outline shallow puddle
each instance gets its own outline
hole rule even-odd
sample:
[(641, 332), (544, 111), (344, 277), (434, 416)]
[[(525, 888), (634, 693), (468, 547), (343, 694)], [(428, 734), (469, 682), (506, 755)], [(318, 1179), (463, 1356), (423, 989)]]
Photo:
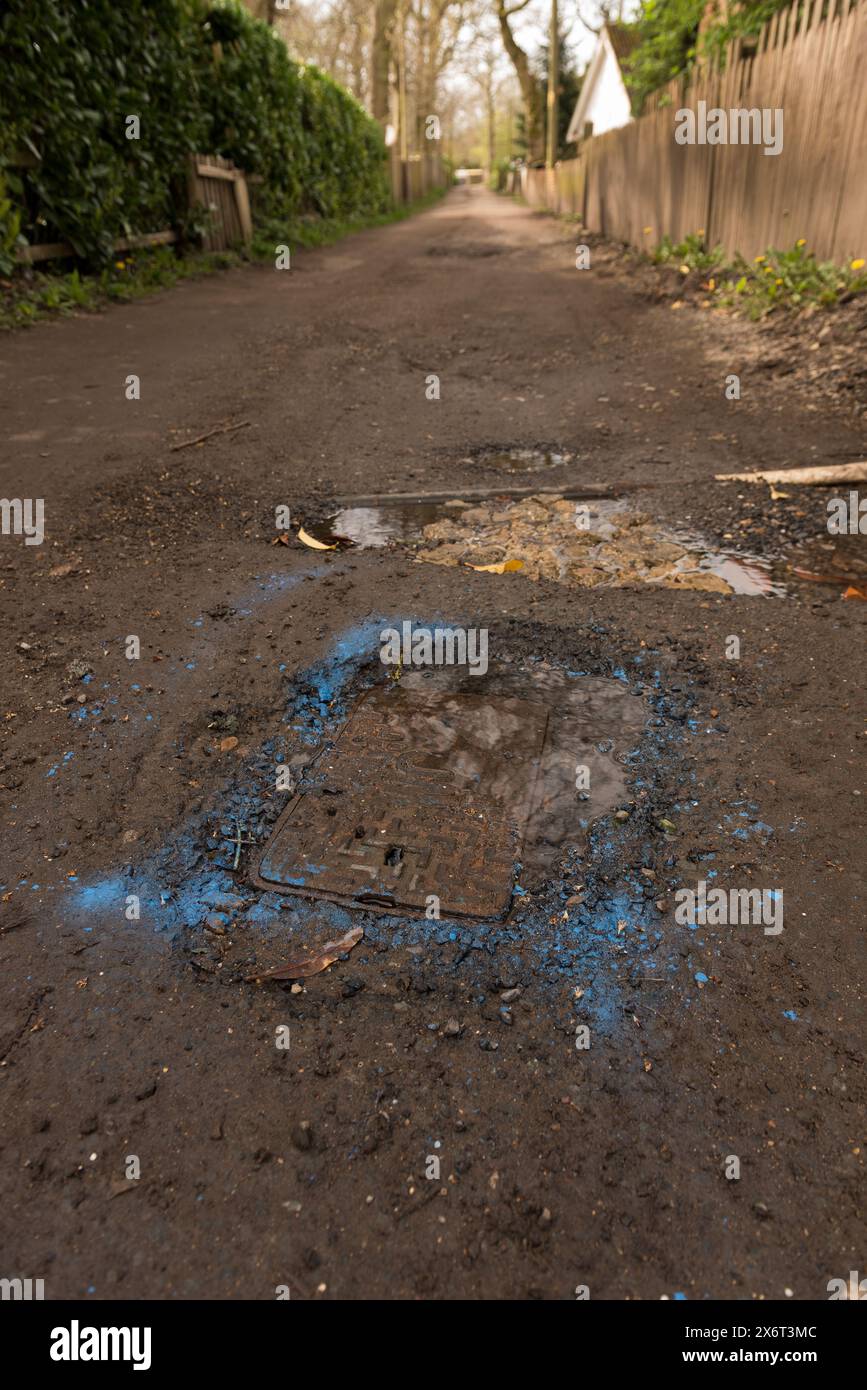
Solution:
[[(373, 506), (359, 506), (343, 508), (319, 522), (305, 524), (306, 531), (315, 539), (326, 545), (350, 545), (360, 548), (377, 548), (393, 543), (407, 543), (418, 539), (425, 526), (432, 524), (449, 514), (451, 504), (436, 502), (421, 502), (404, 501)], [(458, 509), (467, 504), (455, 503)]]
[(367, 549), (399, 544), (416, 549), (417, 557), (430, 563), (478, 566), (521, 560), (520, 571), (530, 579), (546, 578), (574, 586), (641, 584), (753, 596), (782, 596), (787, 592), (782, 568), (752, 554), (708, 549), (698, 535), (667, 530), (635, 510), (621, 497), (581, 497), (578, 493), (546, 491), (531, 494), (519, 491), (460, 497), (383, 500), (375, 504), (346, 506), (320, 521), (305, 523), (306, 532), (325, 545)]
[(262, 888), (402, 914), (425, 914), (433, 901), (441, 915), (501, 920), (509, 911), (519, 862), (523, 887), (531, 889), (549, 876), (564, 848), (581, 843), (592, 820), (617, 805), (625, 793), (626, 763), (638, 744), (646, 716), (642, 701), (617, 680), (574, 675), (540, 665), (527, 670), (497, 669), (480, 678), (458, 677), (454, 669), (409, 670), (397, 684), (362, 695), (334, 741), (309, 767), (309, 784), (285, 809), (260, 861), (255, 881)]

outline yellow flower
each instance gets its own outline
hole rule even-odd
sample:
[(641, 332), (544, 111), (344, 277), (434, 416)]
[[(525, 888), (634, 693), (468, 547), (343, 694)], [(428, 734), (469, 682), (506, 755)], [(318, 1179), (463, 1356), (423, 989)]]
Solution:
[(866, 263), (864, 258), (857, 258), (851, 262), (850, 268), (854, 271), (862, 269)]
[(643, 233), (646, 234), (651, 234), (654, 228), (650, 227), (644, 227), (643, 229)]
[(783, 280), (779, 278), (775, 280), (775, 285), (779, 286), (783, 284)]
[(117, 269), (125, 269), (125, 262), (121, 261), (117, 261), (115, 265)]
[(697, 236), (701, 236), (702, 238), (705, 234), (705, 229), (701, 228), (702, 229), (697, 229), (696, 234)]
[(766, 257), (763, 255), (757, 255), (755, 258), (754, 263), (759, 264), (765, 261)]
[(802, 238), (797, 240), (796, 247), (800, 248), (806, 244), (806, 239)]
[(680, 273), (683, 275), (688, 275), (690, 271), (690, 267), (683, 263), (680, 267)]
[(765, 273), (770, 275), (774, 275), (774, 269), (770, 266), (764, 267)]
[(708, 282), (708, 288), (710, 291), (714, 291), (716, 287), (714, 278), (710, 278)]

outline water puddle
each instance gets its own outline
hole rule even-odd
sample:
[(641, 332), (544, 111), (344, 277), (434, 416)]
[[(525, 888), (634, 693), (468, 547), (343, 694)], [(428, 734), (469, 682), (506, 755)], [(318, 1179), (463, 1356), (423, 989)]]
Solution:
[(255, 881), (260, 888), (405, 915), (426, 915), (433, 902), (441, 915), (501, 920), (509, 913), (519, 863), (523, 889), (531, 891), (549, 876), (563, 851), (582, 842), (591, 822), (624, 799), (627, 761), (636, 753), (647, 714), (642, 701), (617, 680), (568, 674), (542, 665), (526, 670), (500, 668), (480, 679), (456, 676), (454, 668), (407, 672), (397, 684), (369, 691), (359, 699), (335, 739), (309, 767), (307, 784), (281, 814), (258, 866)]
[(437, 564), (480, 566), (519, 561), (516, 567), (528, 579), (552, 579), (570, 586), (586, 587), (640, 584), (740, 595), (782, 597), (786, 592), (785, 578), (799, 573), (789, 568), (786, 575), (762, 558), (748, 553), (709, 549), (698, 535), (665, 529), (618, 497), (582, 497), (580, 493), (518, 490), (460, 497), (399, 498), (343, 507), (319, 522), (304, 523), (307, 532), (324, 545), (365, 549), (401, 545), (414, 549), (418, 559)]
[(305, 530), (315, 539), (326, 545), (349, 545), (359, 548), (376, 548), (395, 543), (409, 543), (417, 540), (424, 528), (469, 504), (457, 500), (446, 502), (416, 501), (386, 502), (379, 505), (344, 507), (319, 522), (305, 524)]

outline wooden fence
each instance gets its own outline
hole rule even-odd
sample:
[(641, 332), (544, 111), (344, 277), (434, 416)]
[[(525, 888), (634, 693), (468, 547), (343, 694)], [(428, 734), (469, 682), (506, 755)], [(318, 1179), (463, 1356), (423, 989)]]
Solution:
[[(708, 66), (698, 70), (689, 86), (677, 79), (651, 98), (639, 120), (584, 142), (577, 159), (562, 162), (554, 171), (523, 170), (522, 191), (530, 205), (576, 215), (589, 229), (638, 246), (654, 245), (666, 234), (676, 241), (701, 230), (708, 245), (718, 245), (751, 258), (772, 246), (787, 248), (803, 237), (817, 256), (842, 262), (867, 253), (867, 172), (864, 155), (867, 127), (867, 3), (850, 0), (802, 0), (772, 17), (749, 52), (739, 40), (731, 44), (723, 70)], [(675, 140), (675, 113), (681, 108), (696, 111), (701, 100), (711, 109), (782, 110), (783, 142), (779, 155), (765, 154), (762, 144), (678, 144)]]
[[(191, 155), (188, 166), (188, 195), (190, 207), (197, 205), (207, 210), (207, 229), (203, 239), (204, 248), (208, 250), (223, 250), (240, 243), (248, 244), (252, 236), (252, 224), (245, 174), (220, 156)], [(16, 260), (23, 265), (47, 260), (69, 258), (76, 256), (74, 248), (67, 242), (36, 242), (16, 251)], [(119, 254), (135, 249), (175, 243), (179, 234), (171, 228), (124, 238), (114, 242), (114, 253)]]
[[(247, 176), (227, 159), (214, 155), (193, 154), (189, 157), (187, 169), (187, 196), (189, 209), (204, 209), (206, 214), (202, 245), (208, 251), (225, 250), (251, 241), (253, 232)], [(446, 185), (445, 168), (440, 154), (415, 155), (403, 161), (392, 147), (389, 163), (392, 198), (397, 203), (411, 203)], [(39, 261), (75, 257), (74, 247), (64, 242), (37, 242), (17, 250), (16, 259), (23, 264), (31, 264)], [(114, 243), (114, 252), (121, 253), (135, 248), (175, 243), (179, 235), (173, 228), (123, 239)], [(260, 180), (253, 175), (249, 181), (256, 184)]]
[(442, 157), (437, 153), (412, 156), (406, 160), (401, 160), (396, 147), (392, 146), (390, 150), (389, 168), (392, 198), (395, 203), (409, 204), (425, 196), (434, 189), (444, 187), (446, 183), (446, 175)]
[(188, 199), (191, 207), (202, 206), (207, 210), (207, 223), (203, 238), (203, 248), (208, 251), (225, 250), (237, 244), (249, 244), (252, 238), (252, 222), (245, 174), (225, 158), (211, 155), (191, 155), (188, 169)]

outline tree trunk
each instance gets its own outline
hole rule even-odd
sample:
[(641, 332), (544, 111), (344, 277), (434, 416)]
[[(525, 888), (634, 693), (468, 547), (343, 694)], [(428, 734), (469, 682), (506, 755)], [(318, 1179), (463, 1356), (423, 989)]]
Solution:
[(497, 15), (504, 46), (516, 72), (525, 108), (528, 151), (528, 159), (531, 163), (544, 157), (544, 122), (543, 85), (532, 71), (528, 57), (515, 40), (507, 19), (514, 10), (508, 10), (504, 0), (498, 0)]
[(389, 77), (392, 53), (391, 48), (391, 30), (397, 6), (397, 0), (376, 0), (371, 62), (371, 107), (373, 116), (385, 127), (389, 117)]

